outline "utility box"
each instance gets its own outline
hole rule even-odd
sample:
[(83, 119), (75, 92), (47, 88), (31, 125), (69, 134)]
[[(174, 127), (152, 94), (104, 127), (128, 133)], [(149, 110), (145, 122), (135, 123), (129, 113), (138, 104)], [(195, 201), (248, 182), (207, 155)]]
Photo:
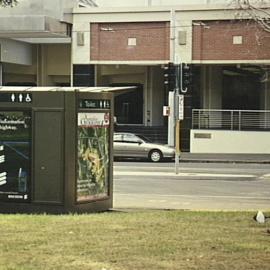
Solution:
[(46, 88), (0, 87), (0, 212), (5, 213), (55, 213), (103, 211), (112, 207), (113, 191), (113, 176), (112, 171), (113, 159), (112, 148), (113, 126), (113, 99), (111, 93), (103, 92), (102, 88)]

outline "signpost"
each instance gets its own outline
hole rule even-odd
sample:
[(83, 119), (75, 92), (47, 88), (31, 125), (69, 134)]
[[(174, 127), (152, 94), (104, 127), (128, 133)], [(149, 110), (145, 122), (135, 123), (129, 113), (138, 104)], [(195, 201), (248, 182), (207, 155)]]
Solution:
[(179, 109), (178, 118), (179, 120), (183, 120), (184, 118), (184, 95), (178, 95)]

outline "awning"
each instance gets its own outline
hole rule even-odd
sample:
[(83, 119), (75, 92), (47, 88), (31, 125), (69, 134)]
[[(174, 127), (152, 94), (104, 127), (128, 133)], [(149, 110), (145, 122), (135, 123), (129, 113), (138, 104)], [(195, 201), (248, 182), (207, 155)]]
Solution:
[(112, 92), (118, 94), (122, 93), (136, 89), (136, 86), (131, 86), (123, 87), (125, 86), (119, 87), (55, 87), (57, 86), (51, 87), (41, 87), (13, 86), (4, 86), (0, 87), (0, 93), (1, 95), (1, 91), (6, 92), (25, 92), (46, 91), (61, 91), (70, 92), (68, 91), (87, 92), (98, 93), (105, 92)]
[(0, 19), (0, 37), (7, 38), (15, 38), (17, 39), (22, 38), (31, 40), (33, 38), (52, 38), (50, 39), (57, 38), (70, 38), (69, 33), (69, 25), (54, 18), (43, 15), (30, 15), (26, 16), (18, 15), (5, 15), (1, 14)]

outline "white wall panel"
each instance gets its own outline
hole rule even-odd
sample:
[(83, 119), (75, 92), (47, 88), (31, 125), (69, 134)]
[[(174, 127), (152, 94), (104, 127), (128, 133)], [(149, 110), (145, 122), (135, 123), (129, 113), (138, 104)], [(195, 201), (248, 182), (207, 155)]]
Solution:
[(255, 154), (270, 154), (270, 147), (269, 132), (243, 131), (234, 131), (212, 130), (191, 130), (190, 137), (190, 147), (191, 145), (190, 153), (237, 153), (242, 154), (246, 153)]

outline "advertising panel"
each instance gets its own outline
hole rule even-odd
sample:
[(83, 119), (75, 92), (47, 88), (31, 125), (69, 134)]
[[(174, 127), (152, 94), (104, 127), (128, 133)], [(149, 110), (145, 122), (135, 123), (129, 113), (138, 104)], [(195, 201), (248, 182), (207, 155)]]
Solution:
[(78, 157), (77, 164), (77, 202), (90, 201), (108, 198), (109, 192), (109, 145), (110, 123), (110, 116), (108, 112), (78, 112), (78, 129), (77, 133), (78, 137), (77, 153)]
[(9, 201), (29, 201), (30, 176), (31, 144), (31, 116), (30, 112), (24, 111), (0, 111), (0, 200)]

